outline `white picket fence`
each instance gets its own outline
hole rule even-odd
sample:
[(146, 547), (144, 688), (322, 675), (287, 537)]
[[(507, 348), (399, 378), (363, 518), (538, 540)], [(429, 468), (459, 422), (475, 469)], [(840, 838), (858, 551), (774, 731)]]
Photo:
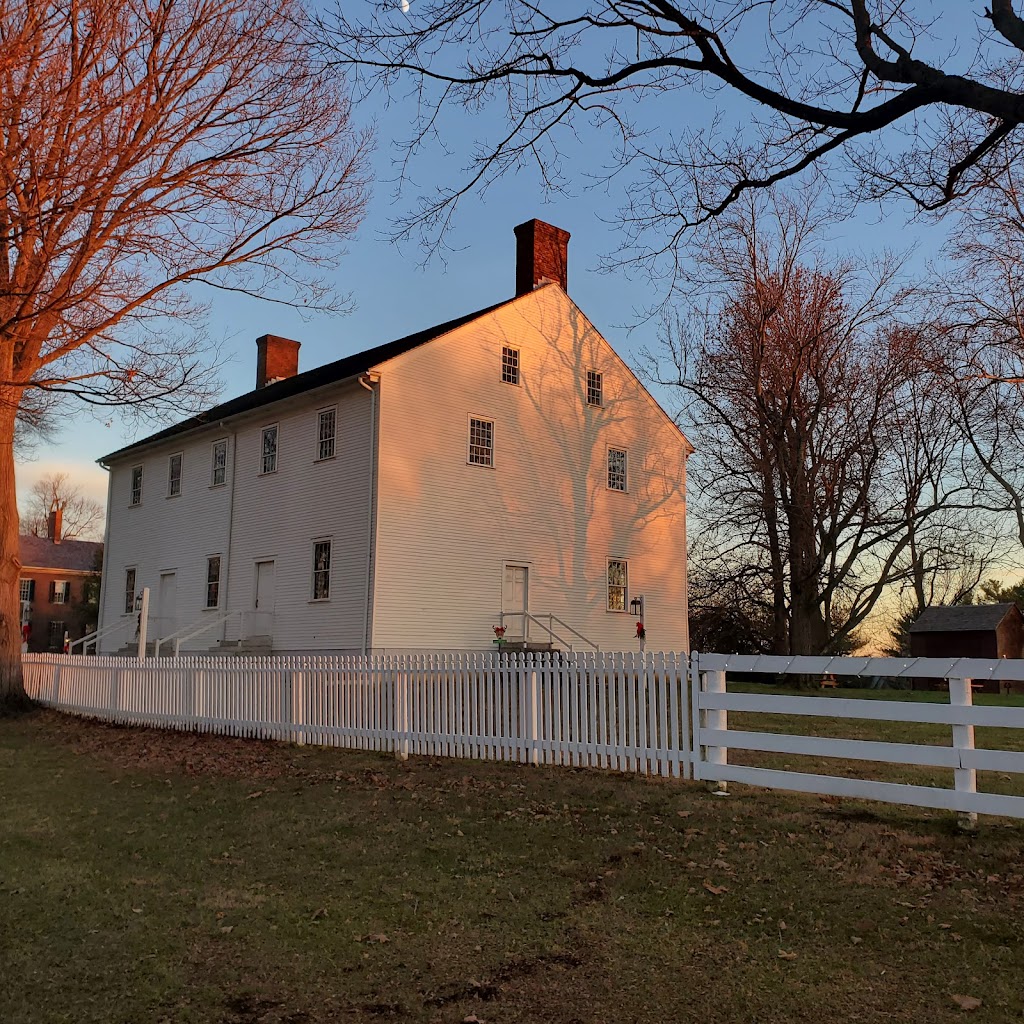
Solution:
[[(962, 815), (993, 814), (1024, 818), (1024, 797), (977, 791), (977, 772), (1024, 773), (1024, 752), (978, 748), (974, 727), (1024, 728), (1024, 707), (973, 706), (971, 679), (1024, 680), (1024, 661), (933, 659), (778, 658), (696, 654), (620, 654), (580, 652), (561, 656), (460, 653), (369, 656), (132, 658), (24, 655), (26, 691), (40, 702), (68, 712), (119, 722), (384, 751), (590, 767), (702, 780), (722, 790), (730, 782), (955, 810)], [(948, 681), (950, 703), (726, 692), (729, 672), (934, 678)], [(842, 739), (729, 728), (728, 712), (931, 724), (949, 727), (950, 745)], [(729, 749), (834, 758), (842, 764), (876, 762), (952, 769), (953, 789), (729, 764)]]
[(359, 656), (225, 658), (216, 656), (145, 659), (28, 654), (22, 659), (28, 695), (55, 708), (119, 722), (395, 752), (594, 767), (689, 778), (690, 758), (686, 692), (688, 664), (685, 656), (593, 653), (497, 657), (489, 653)]

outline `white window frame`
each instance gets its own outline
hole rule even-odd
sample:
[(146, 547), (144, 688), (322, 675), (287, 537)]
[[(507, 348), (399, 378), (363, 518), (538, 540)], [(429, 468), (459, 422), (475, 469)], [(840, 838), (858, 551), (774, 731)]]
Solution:
[(142, 504), (144, 469), (142, 463), (131, 467), (130, 474), (130, 507), (136, 507)]
[[(495, 448), (495, 423), (493, 419), (477, 415), (470, 414), (468, 418), (466, 461), (469, 465), (487, 468), (494, 468), (495, 462), (494, 456)], [(485, 424), (489, 425), (489, 445), (485, 446), (478, 444), (474, 444), (474, 423)], [(482, 461), (474, 456), (474, 448), (488, 453), (488, 461)]]
[(124, 614), (132, 614), (135, 610), (135, 592), (137, 584), (137, 567), (130, 566), (125, 568), (124, 607)]
[[(180, 496), (181, 491), (183, 468), (183, 452), (177, 452), (170, 455), (168, 459), (168, 486), (167, 497), (173, 497)], [(175, 476), (174, 471), (175, 460), (177, 460), (177, 476)]]
[(68, 581), (64, 580), (53, 580), (53, 597), (50, 603), (54, 605), (64, 605), (69, 603), (70, 591), (70, 586)]
[(502, 347), (501, 374), (501, 382), (520, 387), (521, 382), (520, 349), (508, 345)]
[[(227, 437), (213, 441), (211, 447), (211, 487), (226, 486), (227, 455), (228, 451), (228, 444)], [(217, 457), (218, 449), (223, 450), (223, 462), (219, 467)], [(217, 480), (219, 470), (223, 479)]]
[[(623, 558), (616, 558), (608, 557), (606, 568), (606, 597), (607, 611), (614, 613), (626, 613), (628, 609), (628, 585), (629, 581), (628, 560)], [(612, 584), (612, 565), (621, 565), (623, 570), (623, 583)], [(622, 598), (622, 607), (613, 607), (612, 597), (613, 587), (616, 592), (621, 590)]]
[[(260, 475), (269, 475), (277, 472), (280, 443), (279, 424), (275, 423), (261, 427), (260, 440)], [(267, 434), (272, 431), (274, 438), (274, 443), (271, 468), (267, 468), (268, 458), (265, 448), (265, 441)]]
[[(317, 450), (316, 461), (325, 461), (335, 458), (337, 442), (337, 406), (330, 406), (318, 410), (317, 417)], [(331, 427), (329, 436), (324, 435), (324, 421), (329, 415)], [(329, 450), (325, 453), (325, 446), (329, 443)]]
[[(607, 460), (607, 474), (606, 485), (609, 490), (621, 493), (628, 493), (628, 449), (609, 446)], [(613, 482), (613, 468), (612, 461), (613, 453), (618, 454), (622, 456), (621, 478), (621, 486), (616, 486)]]
[[(214, 554), (207, 557), (206, 580), (206, 587), (204, 609), (215, 609), (220, 607), (220, 601), (221, 582), (223, 567), (223, 562), (221, 554)], [(210, 571), (212, 564), (216, 561), (217, 565), (217, 573), (215, 579), (211, 579)], [(212, 604), (210, 601), (210, 589), (213, 585), (216, 589), (215, 591), (216, 597)]]
[(19, 581), (19, 602), (31, 602), (34, 598), (34, 578), (21, 578)]
[[(603, 373), (594, 369), (588, 369), (586, 372), (586, 401), (588, 406), (597, 407), (603, 407)], [(591, 400), (596, 393), (597, 401)]]
[[(320, 537), (312, 540), (312, 562), (310, 601), (319, 603), (330, 601), (331, 581), (333, 554), (333, 537)], [(325, 569), (317, 569), (317, 549), (325, 544), (327, 551), (327, 564)], [(318, 575), (323, 576), (327, 585), (322, 596), (317, 596), (317, 581)]]

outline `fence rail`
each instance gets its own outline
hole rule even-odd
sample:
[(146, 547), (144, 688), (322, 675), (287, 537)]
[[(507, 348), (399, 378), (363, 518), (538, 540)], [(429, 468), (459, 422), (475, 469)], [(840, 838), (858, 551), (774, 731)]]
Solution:
[[(25, 686), (31, 697), (58, 709), (119, 722), (384, 751), (590, 767), (703, 780), (723, 792), (729, 782), (949, 809), (970, 820), (979, 812), (1024, 818), (1024, 797), (977, 791), (977, 772), (1024, 773), (1024, 752), (976, 748), (975, 727), (1024, 729), (1023, 707), (973, 706), (971, 680), (1024, 680), (1024, 661), (947, 659), (778, 658), (693, 654), (575, 652), (564, 655), (480, 652), (361, 656), (117, 658), (64, 655), (24, 655)], [(863, 699), (728, 692), (729, 672), (770, 672), (776, 676), (913, 677), (946, 680), (950, 703)], [(952, 771), (953, 789), (729, 763), (730, 750), (821, 758), (866, 765), (875, 762)], [(797, 720), (885, 721), (948, 728), (949, 745), (787, 734), (768, 724), (782, 714)], [(756, 727), (730, 728), (731, 712), (753, 717)]]

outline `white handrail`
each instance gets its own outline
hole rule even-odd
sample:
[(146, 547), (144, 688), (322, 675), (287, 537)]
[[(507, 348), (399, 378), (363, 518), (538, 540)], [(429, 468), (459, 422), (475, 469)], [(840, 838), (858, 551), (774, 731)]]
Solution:
[(201, 624), (196, 628), (196, 622), (191, 623), (168, 635), (157, 639), (154, 650), (154, 658), (159, 656), (161, 645), (172, 640), (174, 641), (174, 656), (178, 657), (181, 643), (205, 632), (211, 628), (228, 620), (236, 615), (240, 617), (240, 633), (244, 624), (245, 611), (241, 610), (232, 610), (208, 620), (200, 620)]
[(109, 634), (130, 624), (132, 620), (128, 618), (116, 622), (102, 630), (95, 630), (91, 633), (69, 644), (69, 653), (73, 653), (75, 647), (80, 644), (82, 645), (82, 654), (85, 655), (89, 643), (95, 643), (99, 639)]
[(531, 621), (535, 623), (547, 632), (549, 636), (549, 642), (556, 640), (566, 646), (571, 651), (575, 649), (573, 643), (554, 631), (551, 622), (556, 622), (570, 633), (577, 637), (596, 651), (599, 651), (599, 646), (552, 613), (544, 613), (547, 620), (546, 624), (539, 618), (531, 613), (525, 612), (498, 612), (500, 624), (504, 626), (505, 617), (522, 617), (524, 621), (524, 641), (526, 637), (526, 622)]

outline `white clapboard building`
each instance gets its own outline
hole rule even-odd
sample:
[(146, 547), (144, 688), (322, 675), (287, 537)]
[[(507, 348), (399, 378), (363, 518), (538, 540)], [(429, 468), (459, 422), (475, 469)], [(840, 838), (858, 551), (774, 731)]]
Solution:
[(149, 638), (183, 651), (372, 652), (445, 649), (494, 649), (495, 626), (505, 626), (505, 640), (580, 649), (634, 650), (640, 596), (650, 649), (687, 649), (685, 486), (689, 442), (566, 292), (567, 232), (534, 219), (517, 228), (516, 296), (506, 301), (300, 374), (297, 342), (268, 335), (258, 339), (256, 389), (102, 458), (109, 484), (99, 651), (123, 650), (135, 637), (138, 594), (150, 588)]

